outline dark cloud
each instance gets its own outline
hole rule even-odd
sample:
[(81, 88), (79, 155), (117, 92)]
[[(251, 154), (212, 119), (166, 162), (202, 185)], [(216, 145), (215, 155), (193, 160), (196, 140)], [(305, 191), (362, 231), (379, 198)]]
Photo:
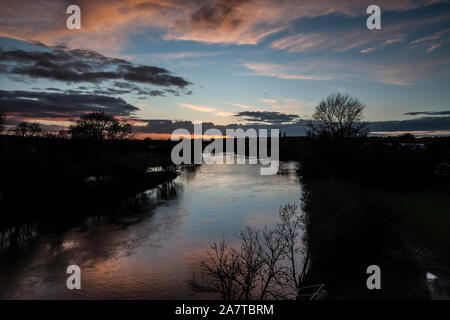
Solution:
[(80, 114), (96, 110), (102, 110), (113, 115), (124, 116), (129, 116), (139, 109), (120, 98), (91, 94), (79, 94), (77, 90), (70, 93), (55, 93), (41, 92), (19, 91), (6, 91), (0, 90), (0, 111), (10, 116), (15, 117), (35, 119), (43, 118), (60, 119), (70, 119), (78, 117)]
[(142, 90), (136, 93), (139, 95), (152, 96), (165, 96), (165, 92), (160, 90), (154, 90), (146, 91)]
[(203, 5), (197, 11), (192, 14), (191, 19), (191, 24), (195, 27), (201, 27), (216, 28), (223, 27), (224, 25), (232, 28), (236, 28), (243, 22), (244, 16), (242, 13), (242, 10), (239, 10), (239, 6), (246, 1), (240, 0), (230, 0), (226, 1), (217, 1)]
[[(369, 122), (368, 124), (371, 132), (424, 131), (450, 130), (450, 117), (425, 117), (420, 119), (397, 121), (391, 121)], [(251, 128), (256, 130), (263, 129), (278, 129), (282, 132), (286, 132), (290, 136), (303, 136), (307, 134), (307, 120), (298, 120), (294, 123), (272, 123), (266, 124), (262, 123), (240, 124), (218, 125), (211, 123), (202, 123), (202, 127), (203, 131), (212, 128), (218, 129), (225, 134), (227, 129), (236, 129), (240, 128), (244, 130)], [(171, 134), (174, 130), (182, 128), (187, 130), (192, 133), (194, 132), (194, 124), (190, 121), (155, 120), (139, 120), (147, 122), (147, 126), (135, 127), (136, 132), (141, 133), (160, 133)]]
[(113, 85), (116, 87), (123, 89), (126, 89), (135, 90), (140, 88), (131, 83), (125, 82), (114, 81)]
[[(110, 80), (123, 80), (129, 82), (136, 87), (133, 83), (152, 85), (167, 87), (175, 87), (179, 89), (183, 89), (192, 83), (181, 77), (173, 75), (171, 72), (163, 68), (152, 66), (136, 65), (122, 59), (107, 57), (97, 52), (91, 50), (73, 49), (68, 49), (64, 47), (47, 47), (40, 45), (45, 47), (35, 51), (15, 50), (6, 50), (0, 49), (0, 62), (4, 63), (0, 69), (1, 73), (32, 78), (39, 78), (64, 82), (67, 83), (79, 83), (83, 82), (97, 84)], [(127, 82), (116, 82), (122, 85)]]
[[(265, 129), (269, 130), (274, 129), (278, 129), (292, 136), (301, 136), (306, 135), (306, 121), (299, 121), (298, 123), (292, 124), (280, 124), (276, 125), (272, 124), (259, 124), (255, 123), (251, 124), (237, 124), (219, 125), (209, 122), (202, 122), (202, 130), (205, 131), (210, 128), (214, 128), (219, 130), (225, 134), (227, 129), (244, 129), (242, 130), (254, 129), (258, 131), (260, 129)], [(134, 130), (139, 133), (148, 133), (170, 134), (177, 129), (185, 129), (194, 134), (194, 123), (190, 121), (170, 120), (143, 120), (139, 119), (139, 121), (147, 122), (147, 126), (134, 127)]]
[(370, 131), (423, 131), (446, 130), (450, 130), (450, 117), (444, 117), (423, 117), (415, 119), (399, 121), (391, 121), (369, 122), (369, 127)]
[(405, 115), (413, 115), (411, 116), (420, 115), (450, 115), (450, 110), (446, 110), (448, 111), (428, 111), (410, 112), (403, 114)]
[(283, 124), (295, 122), (299, 120), (299, 116), (292, 114), (286, 114), (278, 112), (258, 111), (245, 111), (234, 115), (241, 118), (246, 121), (252, 121), (260, 123)]

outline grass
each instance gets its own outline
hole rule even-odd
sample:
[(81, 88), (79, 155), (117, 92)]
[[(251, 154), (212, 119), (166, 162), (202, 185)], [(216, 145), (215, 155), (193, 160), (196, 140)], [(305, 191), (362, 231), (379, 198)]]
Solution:
[(450, 263), (450, 258), (447, 254), (450, 250), (450, 184), (438, 184), (431, 186), (425, 186), (421, 188), (411, 188), (400, 190), (392, 190), (387, 196), (393, 210), (400, 215), (402, 222), (410, 231), (414, 237), (425, 245), (427, 249), (432, 251), (436, 254), (438, 258), (443, 259), (445, 263)]
[(392, 284), (392, 289), (405, 287), (413, 289), (417, 298), (424, 297), (424, 290), (430, 284), (425, 282), (425, 272), (437, 273), (439, 280), (435, 281), (430, 298), (437, 299), (447, 299), (449, 294), (448, 287), (450, 283), (450, 273), (449, 269), (450, 261), (450, 231), (450, 185), (444, 182), (427, 185), (384, 191), (392, 212), (398, 220), (395, 226), (397, 239), (401, 239), (400, 245), (396, 250), (387, 253), (392, 270), (388, 270), (390, 274), (398, 273), (398, 277), (392, 276), (388, 279), (388, 286)]
[[(427, 271), (437, 271), (443, 286), (447, 285), (450, 274), (448, 270), (450, 259), (448, 252), (450, 252), (450, 184), (436, 184), (417, 187), (398, 187), (380, 190), (387, 204), (392, 220), (388, 222), (388, 229), (380, 233), (382, 241), (379, 253), (373, 255), (373, 264), (380, 265), (382, 276), (382, 290), (366, 290), (365, 281), (368, 276), (363, 268), (353, 275), (349, 275), (335, 283), (336, 292), (332, 295), (332, 299), (386, 299), (390, 300), (405, 299), (427, 299), (432, 298), (428, 290), (425, 275)], [(443, 296), (447, 296), (448, 292), (445, 288)], [(427, 253), (422, 252), (423, 247)]]

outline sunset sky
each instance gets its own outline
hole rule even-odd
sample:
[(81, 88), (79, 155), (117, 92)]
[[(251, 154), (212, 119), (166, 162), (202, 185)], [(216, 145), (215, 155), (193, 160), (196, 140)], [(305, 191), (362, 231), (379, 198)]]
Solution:
[[(11, 125), (21, 120), (38, 121), (45, 125), (67, 125), (81, 113), (101, 108), (120, 117), (137, 120), (142, 132), (165, 132), (184, 122), (201, 121), (220, 125), (237, 124), (257, 124), (285, 128), (291, 134), (298, 134), (292, 127), (310, 117), (318, 102), (329, 94), (340, 91), (359, 98), (366, 105), (365, 120), (379, 122), (378, 131), (450, 129), (450, 3), (446, 1), (418, 1), (414, 0), (384, 1), (278, 1), (274, 0), (218, 1), (197, 0), (71, 1), (20, 1), (0, 0), (0, 111), (5, 112)], [(67, 30), (66, 25), (66, 7), (75, 3), (81, 7), (81, 30)], [(366, 25), (366, 7), (376, 3), (381, 9), (381, 30), (367, 30)]]

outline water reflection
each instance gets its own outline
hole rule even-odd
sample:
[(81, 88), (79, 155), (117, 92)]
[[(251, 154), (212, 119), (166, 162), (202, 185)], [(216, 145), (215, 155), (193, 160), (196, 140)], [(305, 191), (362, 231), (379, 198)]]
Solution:
[[(104, 213), (89, 217), (64, 232), (48, 232), (53, 229), (38, 225), (3, 234), (1, 239), (4, 244), (11, 243), (11, 235), (21, 233), (22, 245), (17, 245), (13, 255), (4, 250), (0, 255), (0, 298), (135, 298), (156, 299), (213, 298), (207, 295), (193, 293), (187, 283), (199, 261), (203, 259), (209, 242), (223, 236), (231, 240), (242, 227), (251, 224), (256, 226), (273, 225), (277, 220), (278, 209), (281, 204), (298, 201), (300, 189), (294, 163), (282, 163), (280, 168), (281, 174), (274, 176), (259, 176), (259, 165), (213, 165), (184, 167), (182, 174), (172, 182), (136, 195), (128, 199), (112, 214)], [(65, 284), (67, 276), (65, 270), (69, 264), (76, 264), (82, 268), (82, 290), (68, 290)], [(34, 240), (23, 246), (27, 238)]]

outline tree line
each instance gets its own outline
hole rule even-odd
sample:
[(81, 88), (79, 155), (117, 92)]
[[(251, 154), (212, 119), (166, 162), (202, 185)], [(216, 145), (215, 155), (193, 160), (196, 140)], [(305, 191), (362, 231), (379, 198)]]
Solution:
[[(66, 130), (60, 130), (57, 132), (47, 132), (42, 129), (39, 123), (35, 122), (29, 122), (23, 121), (17, 124), (14, 128), (10, 128), (7, 132), (13, 135), (25, 138), (26, 137), (49, 137), (94, 140), (119, 140), (130, 139), (135, 136), (132, 129), (132, 125), (125, 120), (121, 120), (110, 114), (108, 114), (102, 111), (96, 111), (81, 115), (79, 119)], [(2, 132), (5, 120), (5, 116), (0, 113), (0, 133)]]

